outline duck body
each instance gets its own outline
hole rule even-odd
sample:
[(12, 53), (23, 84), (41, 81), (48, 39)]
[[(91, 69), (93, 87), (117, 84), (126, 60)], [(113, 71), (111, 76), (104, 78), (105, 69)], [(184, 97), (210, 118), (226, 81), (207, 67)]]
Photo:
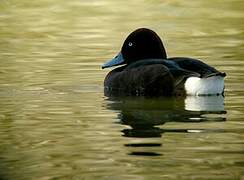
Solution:
[(115, 95), (148, 96), (162, 96), (185, 95), (219, 95), (224, 93), (224, 78), (226, 74), (221, 72), (197, 59), (182, 57), (174, 57), (168, 58), (162, 42), (155, 32), (149, 29), (141, 28), (131, 33), (124, 42), (121, 52), (113, 59), (105, 63), (102, 68), (125, 64), (124, 65), (114, 69), (108, 73), (104, 81), (105, 93), (106, 96)]

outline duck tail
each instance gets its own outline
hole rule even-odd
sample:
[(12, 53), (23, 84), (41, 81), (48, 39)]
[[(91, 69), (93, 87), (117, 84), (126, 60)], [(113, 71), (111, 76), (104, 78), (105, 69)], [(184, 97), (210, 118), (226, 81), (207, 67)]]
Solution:
[(214, 73), (208, 74), (202, 77), (203, 78), (207, 78), (215, 76), (219, 76), (224, 77), (226, 76), (226, 73), (224, 72), (216, 72)]

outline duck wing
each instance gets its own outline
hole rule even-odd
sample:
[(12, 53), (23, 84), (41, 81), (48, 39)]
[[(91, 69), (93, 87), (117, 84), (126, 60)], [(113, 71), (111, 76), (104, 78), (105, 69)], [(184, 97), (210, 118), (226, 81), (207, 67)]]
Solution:
[(126, 67), (128, 68), (125, 69), (130, 69), (137, 68), (143, 66), (145, 67), (149, 65), (162, 65), (166, 68), (167, 68), (170, 73), (171, 73), (174, 78), (174, 87), (176, 87), (180, 84), (186, 80), (186, 78), (191, 77), (202, 77), (200, 76), (202, 75), (197, 72), (192, 71), (181, 67), (177, 64), (177, 62), (169, 60), (161, 59), (144, 59), (146, 60), (141, 60), (133, 63)]
[(213, 76), (220, 76), (225, 77), (226, 75), (226, 74), (217, 70), (211, 66), (208, 65), (197, 59), (182, 57), (171, 57), (173, 58), (168, 58), (169, 62), (170, 61), (176, 62), (179, 67), (188, 71), (191, 71), (200, 74), (200, 77), (203, 78), (207, 78)]
[(197, 72), (192, 71), (181, 67), (175, 62), (170, 60), (160, 59), (147, 59), (143, 60), (137, 61), (127, 66), (126, 69), (131, 69), (149, 65), (160, 65), (160, 64), (164, 66), (171, 72), (174, 77), (183, 76), (189, 77), (191, 76), (200, 77), (200, 74)]
[(111, 71), (106, 77), (104, 82), (105, 90), (105, 95), (111, 96), (115, 95), (122, 95), (145, 96), (167, 96), (172, 94), (174, 87), (174, 79), (168, 68), (162, 64), (150, 64), (146, 65), (141, 65), (132, 67), (126, 66), (117, 68)]

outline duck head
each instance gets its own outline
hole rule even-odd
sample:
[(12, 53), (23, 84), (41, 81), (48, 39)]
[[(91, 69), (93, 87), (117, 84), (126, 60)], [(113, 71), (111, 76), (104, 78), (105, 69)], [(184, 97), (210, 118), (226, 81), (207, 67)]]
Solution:
[(119, 65), (126, 64), (130, 64), (136, 61), (144, 59), (167, 59), (166, 51), (160, 38), (155, 32), (149, 29), (145, 28), (141, 28), (134, 31), (128, 36), (124, 42), (120, 52), (119, 52), (117, 56), (103, 64), (102, 67), (103, 69), (106, 68)]

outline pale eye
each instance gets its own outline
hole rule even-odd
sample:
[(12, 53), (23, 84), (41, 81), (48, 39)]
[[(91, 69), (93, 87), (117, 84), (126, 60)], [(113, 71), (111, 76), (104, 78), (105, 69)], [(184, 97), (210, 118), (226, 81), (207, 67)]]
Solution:
[(133, 44), (134, 43), (130, 42), (127, 44), (131, 47)]

